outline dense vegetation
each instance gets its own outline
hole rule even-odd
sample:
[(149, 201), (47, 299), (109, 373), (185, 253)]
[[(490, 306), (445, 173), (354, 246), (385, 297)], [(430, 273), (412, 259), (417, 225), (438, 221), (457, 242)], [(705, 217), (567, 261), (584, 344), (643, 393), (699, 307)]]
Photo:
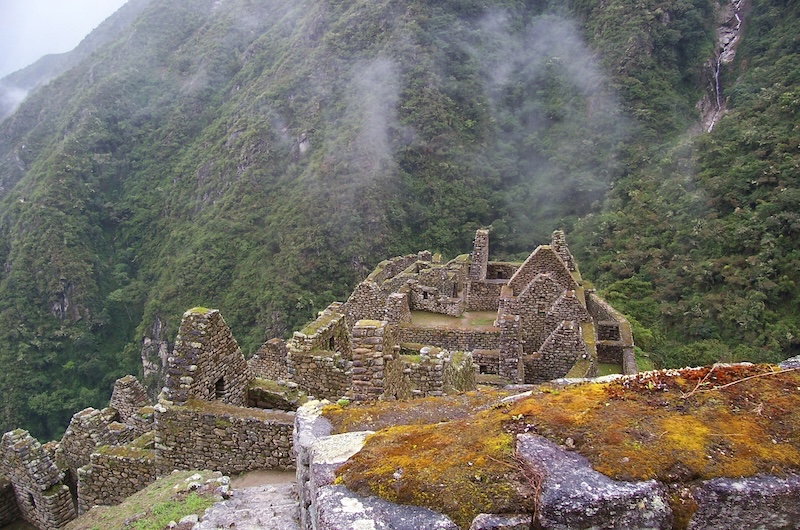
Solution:
[(104, 404), (114, 378), (140, 370), (141, 337), (172, 341), (183, 310), (198, 305), (220, 308), (246, 353), (271, 336), (285, 336), (333, 299), (341, 299), (381, 258), (426, 248), (452, 255), (468, 251), (475, 228), (490, 227), (496, 257), (517, 257), (563, 227), (588, 279), (635, 319), (637, 343), (662, 365), (709, 362), (718, 359), (776, 360), (798, 352), (797, 230), (798, 172), (798, 8), (780, 0), (757, 1), (748, 15), (736, 63), (722, 73), (729, 112), (710, 134), (700, 134), (695, 103), (703, 96), (704, 62), (714, 55), (714, 4), (709, 0), (577, 0), (555, 3), (502, 0), (299, 2), (252, 0), (153, 0), (119, 37), (31, 96), (0, 125), (0, 355), (3, 402), (0, 427), (23, 426), (42, 438), (57, 435), (76, 409)]

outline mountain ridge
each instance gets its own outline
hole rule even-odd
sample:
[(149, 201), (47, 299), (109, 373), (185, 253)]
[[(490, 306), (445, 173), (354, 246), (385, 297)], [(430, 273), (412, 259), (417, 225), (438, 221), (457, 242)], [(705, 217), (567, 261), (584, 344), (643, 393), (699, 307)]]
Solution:
[[(790, 310), (796, 299), (789, 257), (770, 267), (757, 248), (740, 248), (723, 238), (727, 230), (741, 230), (735, 208), (708, 208), (737, 190), (739, 176), (768, 158), (737, 124), (736, 116), (765, 120), (749, 110), (760, 104), (778, 126), (771, 142), (790, 147), (793, 133), (781, 104), (792, 106), (794, 51), (789, 37), (798, 13), (776, 0), (753, 5), (735, 63), (721, 72), (729, 109), (710, 136), (686, 132), (698, 128), (703, 65), (714, 52), (714, 2), (649, 0), (640, 8), (625, 0), (606, 3), (576, 0), (565, 6), (459, 0), (431, 6), (418, 2), (305, 3), (195, 0), (180, 3), (152, 0), (120, 37), (34, 93), (0, 127), (0, 355), (9, 368), (0, 381), (9, 398), (0, 415), (2, 426), (24, 426), (37, 436), (53, 436), (76, 409), (104, 402), (115, 379), (141, 365), (142, 341), (156, 345), (144, 355), (164, 355), (185, 306), (219, 306), (246, 352), (273, 336), (286, 336), (333, 299), (340, 298), (383, 257), (425, 248), (452, 254), (468, 251), (473, 230), (490, 226), (499, 258), (513, 258), (557, 227), (566, 227), (574, 252), (609, 300), (632, 316), (637, 343), (663, 366), (728, 358), (770, 362), (797, 352), (798, 323)], [(790, 216), (795, 184), (789, 176), (759, 185), (754, 201), (780, 197), (775, 210), (747, 221), (747, 234), (768, 234), (773, 222), (785, 232), (776, 244), (784, 255), (796, 237)], [(722, 156), (733, 144), (744, 150), (735, 176)], [(759, 101), (761, 80), (784, 80), (768, 101)], [(725, 294), (732, 284), (753, 289)]]

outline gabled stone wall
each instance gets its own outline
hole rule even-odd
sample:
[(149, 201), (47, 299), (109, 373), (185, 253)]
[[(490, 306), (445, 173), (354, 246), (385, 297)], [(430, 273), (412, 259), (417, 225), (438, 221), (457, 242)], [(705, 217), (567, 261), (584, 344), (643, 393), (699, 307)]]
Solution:
[(407, 288), (396, 293), (392, 293), (387, 299), (383, 321), (384, 319), (390, 324), (407, 324), (411, 322), (411, 315), (409, 289)]
[(140, 416), (140, 410), (144, 407), (152, 404), (147, 395), (146, 391), (139, 381), (132, 375), (128, 375), (119, 379), (115, 383), (109, 403), (109, 407), (117, 411), (119, 421), (123, 423), (131, 423)]
[(575, 290), (579, 287), (567, 268), (556, 252), (549, 246), (538, 246), (534, 251), (519, 268), (508, 283), (512, 287), (514, 295), (517, 295), (531, 283), (538, 274), (551, 274), (554, 280), (560, 285), (563, 290)]
[(264, 343), (254, 355), (248, 361), (248, 366), (252, 375), (255, 377), (272, 380), (280, 380), (285, 379), (289, 376), (288, 371), (288, 345), (282, 340), (277, 338), (273, 338)]
[(230, 330), (218, 310), (198, 308), (185, 312), (180, 326), (173, 353), (169, 358), (165, 387), (162, 393), (163, 399), (180, 405), (192, 399), (215, 400), (237, 406), (243, 406), (246, 401), (246, 387), (251, 378), (246, 361)]
[(351, 328), (358, 321), (364, 319), (381, 319), (383, 316), (388, 293), (384, 293), (376, 283), (372, 281), (366, 280), (359, 283), (353, 291), (344, 306), (347, 318), (347, 325)]
[(564, 321), (557, 327), (545, 341), (537, 353), (524, 357), (525, 373), (525, 383), (532, 384), (548, 381), (565, 375), (577, 361), (587, 356), (586, 344), (583, 340), (580, 323), (573, 321)]
[(511, 295), (512, 288), (510, 287), (504, 290), (498, 311), (498, 319), (505, 313), (518, 316), (523, 320), (520, 329), (520, 339), (524, 355), (535, 353), (556, 326), (548, 321), (548, 312), (564, 291), (554, 279), (551, 274), (537, 274), (531, 282), (516, 296)]

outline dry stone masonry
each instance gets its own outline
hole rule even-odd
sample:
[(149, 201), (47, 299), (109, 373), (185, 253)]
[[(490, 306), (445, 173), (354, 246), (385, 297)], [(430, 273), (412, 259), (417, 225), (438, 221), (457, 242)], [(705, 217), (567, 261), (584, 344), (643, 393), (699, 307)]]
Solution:
[[(88, 408), (75, 414), (61, 441), (42, 445), (23, 430), (4, 434), (0, 470), (0, 524), (22, 517), (41, 529), (56, 529), (97, 504), (115, 504), (171, 470), (197, 468), (233, 473), (262, 469), (304, 468), (293, 453), (294, 412), (304, 395), (330, 399), (407, 399), (475, 389), (479, 374), (492, 374), (501, 383), (522, 383), (562, 377), (577, 365), (587, 374), (599, 356), (626, 363), (626, 371), (635, 371), (630, 328), (622, 316), (593, 293), (585, 291), (562, 232), (554, 232), (552, 244), (538, 247), (523, 264), (489, 260), (489, 231), (477, 231), (472, 252), (446, 262), (426, 251), (386, 260), (359, 284), (346, 302), (334, 302), (288, 341), (270, 339), (247, 361), (219, 311), (197, 307), (185, 313), (172, 349), (159, 348), (163, 369), (145, 366), (147, 374), (164, 373), (163, 388), (156, 403), (150, 402), (143, 386), (131, 375), (116, 381), (108, 408)], [(429, 314), (461, 320), (469, 310), (494, 312), (494, 323), (475, 327), (417, 323), (415, 315)], [(441, 518), (416, 509), (402, 512), (440, 528)], [(363, 501), (376, 510), (387, 509), (382, 502)], [(342, 496), (335, 488), (328, 492), (334, 499)]]

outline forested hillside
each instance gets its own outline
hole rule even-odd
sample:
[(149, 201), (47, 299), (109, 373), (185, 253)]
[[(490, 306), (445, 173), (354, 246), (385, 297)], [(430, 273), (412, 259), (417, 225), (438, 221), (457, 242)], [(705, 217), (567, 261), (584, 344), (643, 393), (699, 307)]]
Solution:
[(125, 32), (31, 96), (0, 125), (0, 384), (4, 394), (1, 429), (23, 426), (44, 439), (59, 434), (75, 410), (104, 403), (117, 376), (140, 372), (142, 339), (173, 340), (182, 311), (197, 304), (220, 309), (247, 354), (267, 338), (287, 335), (332, 300), (346, 298), (353, 285), (383, 258), (427, 248), (451, 256), (469, 251), (475, 228), (490, 227), (495, 257), (519, 257), (563, 227), (585, 273), (609, 299), (634, 317), (637, 344), (662, 366), (728, 359), (776, 360), (798, 353), (798, 205), (800, 13), (794, 3), (778, 0), (744, 2), (742, 35), (735, 61), (720, 72), (727, 112), (710, 133), (703, 132), (696, 103), (704, 97), (717, 47), (718, 6), (712, 0), (574, 0), (565, 3), (458, 0), (432, 3), (418, 1), (152, 0)]

